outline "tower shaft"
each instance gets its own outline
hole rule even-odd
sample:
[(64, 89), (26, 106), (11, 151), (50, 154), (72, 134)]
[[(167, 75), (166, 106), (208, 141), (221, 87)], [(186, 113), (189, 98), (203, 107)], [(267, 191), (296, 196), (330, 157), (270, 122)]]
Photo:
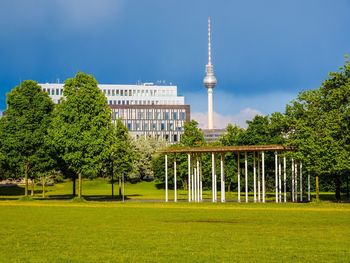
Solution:
[(213, 125), (213, 90), (212, 88), (208, 88), (208, 129), (212, 129), (214, 128)]

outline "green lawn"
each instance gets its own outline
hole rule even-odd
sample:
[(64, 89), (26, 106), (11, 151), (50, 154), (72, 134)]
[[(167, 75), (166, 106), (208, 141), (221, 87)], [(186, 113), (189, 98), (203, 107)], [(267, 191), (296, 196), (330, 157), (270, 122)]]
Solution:
[[(157, 188), (154, 182), (142, 182), (134, 184), (128, 183), (125, 184), (125, 190), (126, 200), (138, 201), (139, 200), (154, 200), (163, 201), (165, 198), (165, 189), (157, 189)], [(83, 180), (83, 194), (86, 199), (94, 201), (106, 201), (111, 200), (111, 185), (109, 181), (105, 179), (98, 178), (93, 180)], [(59, 183), (50, 187), (46, 187), (46, 194), (48, 199), (72, 199), (72, 182), (69, 180), (63, 183)], [(24, 189), (21, 185), (20, 187), (0, 187), (0, 200), (17, 199), (21, 197), (24, 193)], [(335, 196), (334, 193), (321, 193), (321, 199), (330, 201), (334, 201)], [(178, 190), (178, 200), (188, 200), (187, 191), (182, 190)], [(226, 200), (231, 201), (237, 201), (237, 192), (226, 193)], [(42, 190), (40, 186), (36, 186), (34, 199), (41, 199), (42, 194)], [(211, 201), (211, 191), (203, 191), (203, 198)], [(273, 201), (275, 197), (275, 193), (267, 193), (266, 200)], [(169, 200), (173, 200), (174, 196), (174, 191), (169, 188)], [(253, 193), (249, 192), (249, 199), (251, 203), (253, 200)], [(115, 183), (115, 195), (118, 196), (118, 185)], [(245, 201), (244, 192), (241, 192), (241, 200)], [(220, 198), (220, 189), (218, 189), (218, 201)], [(306, 195), (304, 195), (304, 199), (306, 200)], [(315, 196), (314, 192), (311, 196)], [(345, 196), (342, 200), (346, 200)]]
[(207, 203), (197, 204), (180, 203), (100, 202), (75, 203), (68, 201), (34, 201), (30, 202), (0, 201), (0, 232), (1, 262), (284, 262), (350, 262), (350, 208), (348, 204), (317, 203), (303, 204), (240, 204), (236, 203), (216, 204)]
[[(134, 184), (129, 183), (125, 185), (126, 203), (111, 200), (111, 185), (106, 179), (91, 180), (85, 180), (83, 184), (83, 195), (89, 202), (77, 203), (71, 201), (72, 182), (68, 181), (47, 188), (47, 198), (42, 200), (40, 186), (35, 189), (34, 201), (16, 201), (24, 192), (23, 187), (0, 187), (0, 262), (234, 262), (350, 262), (350, 204), (338, 204), (330, 202), (294, 204), (277, 204), (270, 202), (263, 204), (228, 202), (224, 204), (218, 203), (214, 204), (210, 203), (211, 191), (205, 191), (204, 196), (208, 202), (200, 203), (187, 203), (187, 191), (178, 191), (179, 203), (164, 203), (164, 189), (157, 189), (153, 181)], [(237, 200), (237, 193), (229, 193), (226, 198), (231, 201)], [(330, 201), (333, 197), (333, 193), (323, 193), (324, 198)], [(269, 193), (269, 201), (273, 200), (275, 194)], [(172, 202), (173, 191), (169, 191), (169, 197)], [(157, 202), (143, 202), (150, 199)]]

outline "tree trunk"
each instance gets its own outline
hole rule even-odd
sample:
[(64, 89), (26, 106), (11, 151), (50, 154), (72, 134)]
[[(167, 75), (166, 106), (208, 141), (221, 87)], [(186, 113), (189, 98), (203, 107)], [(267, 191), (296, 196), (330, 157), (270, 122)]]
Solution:
[(44, 176), (42, 176), (42, 197), (45, 198), (46, 196), (45, 195), (45, 191), (46, 177)]
[(320, 201), (319, 196), (319, 178), (317, 174), (316, 176), (316, 187), (315, 185), (316, 189), (316, 201), (319, 202)]
[(32, 181), (31, 186), (31, 196), (35, 196), (34, 195), (35, 181), (33, 177), (32, 179), (31, 183)]
[(24, 171), (25, 169), (25, 196), (28, 196), (28, 164), (25, 164)]
[(78, 198), (81, 198), (82, 196), (82, 176), (80, 172), (78, 175)]
[(340, 192), (341, 185), (341, 181), (339, 176), (338, 174), (335, 178), (335, 183), (336, 191), (335, 196), (336, 194), (336, 201), (339, 202), (340, 202), (341, 198), (341, 190)]
[(122, 195), (121, 182), (121, 177), (119, 177), (119, 196), (121, 199)]
[(76, 195), (76, 174), (74, 173), (72, 178), (73, 180), (72, 179), (73, 184), (72, 193), (74, 198)]

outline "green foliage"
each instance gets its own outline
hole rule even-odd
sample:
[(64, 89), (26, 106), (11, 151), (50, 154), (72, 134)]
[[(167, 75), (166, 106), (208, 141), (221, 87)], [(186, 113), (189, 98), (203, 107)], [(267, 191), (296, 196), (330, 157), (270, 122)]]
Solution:
[(106, 160), (106, 166), (108, 170), (114, 174), (120, 179), (123, 175), (127, 176), (132, 170), (132, 166), (134, 155), (134, 150), (132, 149), (131, 140), (127, 129), (120, 119), (117, 119), (115, 124), (112, 128), (109, 137), (110, 144), (108, 147), (108, 157)]
[[(80, 176), (92, 178), (97, 176), (102, 172), (103, 166), (110, 153), (109, 148), (111, 144), (111, 133), (113, 133), (111, 118), (111, 113), (106, 101), (105, 97), (98, 87), (98, 83), (92, 76), (82, 73), (79, 73), (73, 78), (66, 80), (63, 92), (64, 98), (55, 110), (51, 128), (50, 127), (51, 142), (56, 148), (58, 156), (62, 159), (69, 169)], [(78, 194), (81, 195), (81, 190)]]
[(134, 179), (139, 179), (143, 180), (148, 179), (154, 179), (154, 172), (152, 164), (152, 158), (156, 153), (156, 151), (160, 149), (165, 147), (166, 143), (163, 139), (159, 139), (151, 137), (147, 137), (141, 136), (141, 137), (132, 139), (132, 144), (133, 148), (135, 151), (135, 156), (133, 164), (133, 170), (131, 176)]
[(347, 61), (340, 71), (330, 73), (329, 79), (325, 80), (319, 89), (301, 92), (295, 101), (287, 105), (286, 114), (289, 126), (288, 143), (298, 147), (298, 152), (295, 154), (296, 158), (303, 160), (307, 168), (313, 175), (332, 176), (335, 182), (337, 190), (337, 197), (340, 198), (340, 192), (341, 176), (350, 171), (350, 161), (349, 157), (350, 149), (350, 141), (349, 137), (350, 131), (350, 122), (349, 113), (350, 105), (349, 101), (350, 95), (350, 63)]
[(226, 146), (230, 146), (239, 145), (240, 143), (240, 136), (241, 138), (242, 134), (244, 131), (243, 129), (235, 125), (229, 124), (228, 125), (226, 128), (226, 132), (219, 140), (220, 144)]
[(184, 127), (184, 132), (182, 136), (181, 135), (180, 145), (182, 146), (195, 147), (202, 146), (204, 143), (204, 135), (202, 131), (198, 128), (198, 124), (199, 123), (194, 120), (185, 123), (183, 129)]
[(52, 118), (53, 103), (46, 93), (42, 91), (41, 87), (35, 82), (30, 80), (26, 80), (12, 90), (7, 96), (7, 109), (0, 121), (0, 162), (1, 170), (6, 171), (13, 176), (21, 176), (24, 172), (25, 177), (29, 176), (34, 177), (53, 166), (53, 160), (50, 154), (50, 150), (47, 144), (48, 127)]

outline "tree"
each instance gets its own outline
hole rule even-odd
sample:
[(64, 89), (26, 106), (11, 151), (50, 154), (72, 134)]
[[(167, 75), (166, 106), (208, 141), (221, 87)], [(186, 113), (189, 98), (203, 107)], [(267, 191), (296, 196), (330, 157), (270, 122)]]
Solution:
[(110, 134), (110, 138), (111, 144), (109, 147), (109, 153), (107, 161), (107, 166), (111, 176), (112, 182), (112, 199), (114, 195), (114, 173), (117, 177), (119, 182), (119, 196), (121, 196), (121, 179), (123, 175), (128, 175), (132, 170), (133, 159), (134, 153), (133, 149), (131, 147), (131, 140), (127, 129), (124, 125), (120, 119), (117, 119), (116, 123), (112, 130)]
[(330, 77), (323, 83), (319, 89), (307, 91), (300, 93), (297, 99), (287, 106), (286, 112), (290, 129), (288, 136), (289, 143), (298, 147), (297, 157), (303, 160), (309, 171), (316, 177), (316, 184), (317, 200), (319, 197), (318, 176), (333, 176), (336, 187), (336, 197), (339, 202), (340, 196), (341, 175), (350, 171), (349, 149), (350, 145), (349, 135), (350, 131), (349, 112), (350, 84), (350, 65), (348, 60), (340, 70), (340, 72), (331, 72)]
[(135, 151), (135, 157), (133, 163), (133, 170), (130, 176), (134, 179), (144, 180), (147, 179), (154, 179), (154, 172), (152, 168), (152, 158), (158, 149), (162, 148), (166, 146), (166, 141), (162, 139), (158, 139), (153, 137), (148, 137), (140, 136), (142, 137), (132, 139), (132, 144)]
[(182, 136), (181, 135), (180, 144), (182, 146), (195, 147), (202, 146), (204, 143), (204, 135), (202, 131), (198, 128), (198, 124), (199, 123), (194, 120), (185, 123), (183, 129), (184, 127), (184, 132)]
[(78, 175), (78, 197), (81, 198), (82, 194), (82, 177), (87, 177), (91, 178), (95, 177), (101, 172), (106, 159), (108, 159), (109, 151), (112, 128), (111, 113), (106, 101), (105, 97), (98, 87), (97, 81), (91, 76), (80, 72), (73, 78), (66, 80), (63, 92), (64, 98), (55, 111), (54, 116), (50, 130), (51, 140), (57, 151), (59, 156), (66, 164), (68, 168)]
[(30, 80), (26, 80), (12, 90), (7, 96), (7, 109), (0, 121), (0, 140), (1, 162), (2, 166), (16, 174), (20, 174), (24, 173), (25, 181), (25, 196), (28, 196), (28, 176), (32, 176), (32, 179), (40, 173), (46, 171), (52, 165), (52, 161), (49, 156), (47, 145), (45, 144), (48, 133), (48, 128), (51, 121), (53, 108), (53, 103), (46, 92), (42, 91), (41, 87), (35, 82)]

